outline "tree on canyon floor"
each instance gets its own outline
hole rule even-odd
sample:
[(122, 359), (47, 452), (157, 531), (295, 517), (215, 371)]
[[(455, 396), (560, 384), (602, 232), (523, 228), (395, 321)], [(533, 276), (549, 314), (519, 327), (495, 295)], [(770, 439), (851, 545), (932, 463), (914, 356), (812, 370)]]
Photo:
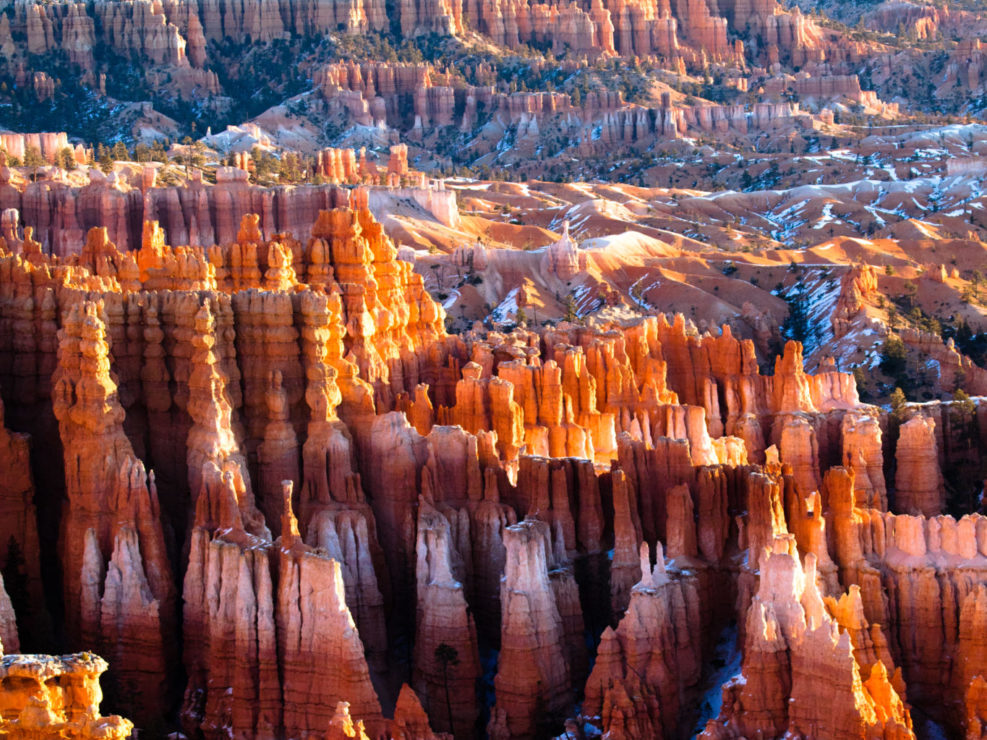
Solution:
[(448, 671), (450, 666), (455, 666), (459, 664), (458, 651), (453, 647), (443, 642), (436, 647), (434, 653), (436, 658), (442, 666), (448, 725), (451, 731), (454, 727), (453, 722), (449, 689)]
[(788, 304), (789, 312), (782, 325), (782, 333), (786, 338), (798, 341), (805, 345), (810, 345), (817, 335), (817, 329), (811, 322), (809, 312), (811, 301), (808, 287), (805, 283), (800, 270), (795, 286), (779, 296)]

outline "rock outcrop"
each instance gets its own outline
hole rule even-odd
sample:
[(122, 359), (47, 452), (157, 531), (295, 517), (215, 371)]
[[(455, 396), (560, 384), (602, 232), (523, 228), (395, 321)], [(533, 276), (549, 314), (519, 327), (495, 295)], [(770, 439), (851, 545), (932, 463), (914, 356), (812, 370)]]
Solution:
[(571, 709), (574, 700), (565, 643), (565, 625), (548, 574), (555, 556), (553, 539), (547, 523), (530, 519), (504, 529), (504, 543), (507, 551), (504, 577), (501, 586), (502, 627), (501, 646), (494, 685), (497, 697), (488, 728), (491, 737), (502, 738), (536, 737), (539, 726), (561, 720)]
[(419, 504), (416, 551), (418, 556), (416, 575), (418, 595), (413, 683), (431, 719), (431, 725), (440, 731), (448, 731), (456, 737), (471, 737), (478, 717), (476, 683), (481, 673), (475, 626), (469, 612), (462, 583), (455, 578), (452, 557), (454, 552), (453, 531), (445, 517), (426, 500)]
[(907, 514), (917, 514), (930, 517), (943, 513), (945, 498), (943, 478), (939, 468), (939, 459), (935, 431), (935, 421), (921, 416), (913, 418), (901, 426), (895, 454), (897, 466), (895, 481), (895, 511)]
[(699, 631), (690, 626), (699, 624), (701, 607), (696, 578), (688, 574), (668, 573), (660, 546), (655, 566), (651, 567), (649, 548), (642, 543), (640, 562), (642, 577), (632, 590), (628, 609), (615, 631), (610, 628), (604, 631), (593, 670), (586, 685), (583, 713), (589, 716), (601, 715), (604, 733), (629, 732), (627, 698), (643, 696), (648, 708), (647, 712), (632, 711), (635, 723), (647, 720), (646, 726), (654, 737), (674, 737), (678, 730), (681, 697), (699, 681), (702, 662), (701, 638)]
[(99, 316), (102, 306), (88, 301), (76, 303), (69, 311), (60, 334), (58, 369), (53, 377), (53, 401), (65, 456), (67, 504), (62, 521), (62, 566), (66, 575), (65, 602), (71, 628), (70, 640), (81, 647), (97, 648), (119, 665), (114, 674), (113, 690), (136, 699), (130, 709), (141, 719), (159, 716), (167, 700), (170, 665), (166, 645), (174, 639), (176, 594), (162, 529), (161, 516), (154, 480), (134, 454), (123, 427), (124, 411), (111, 375), (105, 322)]
[[(38, 537), (33, 480), (30, 463), (29, 436), (12, 432), (4, 426), (2, 400), (0, 400), (0, 466), (5, 472), (0, 481), (0, 542), (8, 543), (0, 561), (0, 571), (21, 584), (23, 592), (15, 594), (21, 602), (16, 605), (22, 617), (23, 628), (29, 636), (39, 636), (47, 620), (40, 569), (40, 542)], [(10, 621), (14, 613), (12, 607), (0, 632), (0, 640), (6, 652), (19, 652), (20, 641), (17, 637), (17, 624)]]
[(707, 725), (702, 738), (730, 738), (757, 735), (780, 738), (788, 734), (834, 737), (871, 736), (913, 738), (909, 711), (889, 680), (887, 668), (882, 661), (862, 666), (849, 631), (829, 613), (815, 583), (815, 555), (808, 554), (803, 569), (792, 536), (779, 536), (763, 559), (760, 586), (749, 610), (742, 676), (724, 685), (721, 715)]
[(66, 737), (87, 740), (98, 738), (105, 740), (123, 740), (131, 736), (133, 723), (117, 715), (102, 717), (99, 712), (102, 695), (98, 679), (107, 669), (107, 662), (92, 653), (58, 656), (20, 654), (4, 655), (0, 660), (0, 679), (3, 687), (0, 696), (4, 708), (0, 728), (8, 737), (20, 740), (43, 737)]

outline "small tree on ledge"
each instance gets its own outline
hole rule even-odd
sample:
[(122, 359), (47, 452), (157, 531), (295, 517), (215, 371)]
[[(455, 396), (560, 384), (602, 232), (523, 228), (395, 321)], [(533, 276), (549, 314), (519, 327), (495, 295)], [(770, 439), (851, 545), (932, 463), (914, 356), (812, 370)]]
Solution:
[(891, 414), (894, 419), (900, 423), (902, 419), (904, 408), (907, 402), (904, 392), (900, 387), (896, 387), (890, 396)]

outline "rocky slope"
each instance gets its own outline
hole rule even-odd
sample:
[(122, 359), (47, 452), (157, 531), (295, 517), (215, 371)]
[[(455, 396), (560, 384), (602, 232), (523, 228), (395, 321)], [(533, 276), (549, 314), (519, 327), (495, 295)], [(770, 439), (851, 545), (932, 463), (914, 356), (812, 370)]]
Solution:
[[(982, 91), (978, 41), (971, 39), (950, 50), (947, 66), (931, 50), (915, 52), (769, 0), (718, 3), (694, 0), (653, 4), (607, 0), (559, 3), (444, 0), (340, 3), (172, 0), (164, 3), (36, 3), (6, 0), (0, 30), (0, 102), (7, 106), (0, 124), (20, 130), (68, 129), (75, 144), (176, 142), (189, 135), (228, 161), (256, 147), (305, 154), (323, 175), (337, 167), (317, 158), (319, 150), (364, 146), (385, 157), (391, 145), (409, 145), (412, 159), (429, 171), (478, 168), (560, 157), (556, 177), (576, 174), (570, 161), (612, 156), (616, 148), (642, 166), (668, 147), (684, 151), (680, 138), (718, 139), (731, 151), (792, 151), (792, 140), (808, 142), (822, 135), (855, 136), (863, 119), (884, 122), (909, 109), (957, 113), (976, 110)], [(944, 19), (914, 20), (928, 36)], [(0, 140), (0, 146), (21, 159), (28, 148)], [(905, 67), (915, 84), (903, 84), (891, 71)], [(894, 22), (875, 12), (875, 28)], [(602, 162), (586, 167), (597, 174), (609, 171)], [(907, 12), (889, 11), (913, 22)]]

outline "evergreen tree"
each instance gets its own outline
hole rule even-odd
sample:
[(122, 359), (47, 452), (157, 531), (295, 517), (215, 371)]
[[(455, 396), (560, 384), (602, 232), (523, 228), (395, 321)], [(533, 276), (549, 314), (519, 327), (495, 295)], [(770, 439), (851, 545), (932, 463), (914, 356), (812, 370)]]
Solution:
[(577, 308), (575, 298), (569, 293), (565, 298), (564, 303), (564, 320), (571, 323), (577, 322), (578, 318)]
[(953, 407), (968, 419), (972, 417), (976, 410), (976, 405), (967, 393), (961, 388), (957, 388), (953, 394)]
[(31, 167), (39, 167), (44, 165), (45, 163), (39, 150), (35, 147), (29, 147), (26, 148), (24, 159), (24, 166)]
[(898, 336), (891, 335), (883, 343), (880, 350), (881, 356), (880, 366), (882, 371), (886, 374), (899, 380), (899, 384), (901, 377), (905, 372), (907, 360), (907, 351), (903, 342)]
[(100, 143), (97, 145), (96, 157), (100, 169), (105, 173), (110, 173), (113, 169), (113, 164), (114, 160), (110, 151), (104, 144)]
[(434, 652), (435, 657), (442, 666), (447, 714), (448, 728), (451, 733), (454, 727), (451, 706), (448, 673), (450, 666), (455, 666), (459, 664), (458, 651), (453, 647), (443, 642), (438, 645)]
[(802, 278), (800, 271), (796, 266), (795, 270), (799, 275), (793, 290), (782, 296), (788, 304), (789, 313), (782, 325), (782, 333), (786, 338), (798, 341), (805, 345), (812, 341), (816, 337), (817, 328), (811, 324), (808, 310), (810, 303), (808, 289)]
[(196, 140), (192, 145), (190, 156), (191, 164), (195, 167), (201, 168), (205, 165), (206, 159), (205, 153), (206, 149), (205, 146), (201, 140)]
[(75, 170), (77, 167), (73, 150), (69, 147), (64, 147), (57, 152), (56, 161), (58, 166), (67, 171)]
[(190, 180), (191, 176), (190, 170), (192, 162), (192, 153), (191, 148), (194, 141), (187, 135), (182, 141), (182, 149), (175, 159), (184, 166), (186, 180)]
[(34, 147), (27, 147), (24, 158), (24, 166), (33, 168), (32, 177), (33, 182), (37, 180), (38, 168), (44, 165), (45, 162), (41, 155), (40, 151)]
[(164, 163), (168, 161), (167, 153), (164, 144), (159, 140), (155, 140), (151, 146), (150, 157), (152, 161), (156, 161)]
[(907, 401), (904, 391), (900, 387), (896, 387), (890, 396), (891, 414), (893, 419), (899, 422), (902, 421), (904, 409)]

